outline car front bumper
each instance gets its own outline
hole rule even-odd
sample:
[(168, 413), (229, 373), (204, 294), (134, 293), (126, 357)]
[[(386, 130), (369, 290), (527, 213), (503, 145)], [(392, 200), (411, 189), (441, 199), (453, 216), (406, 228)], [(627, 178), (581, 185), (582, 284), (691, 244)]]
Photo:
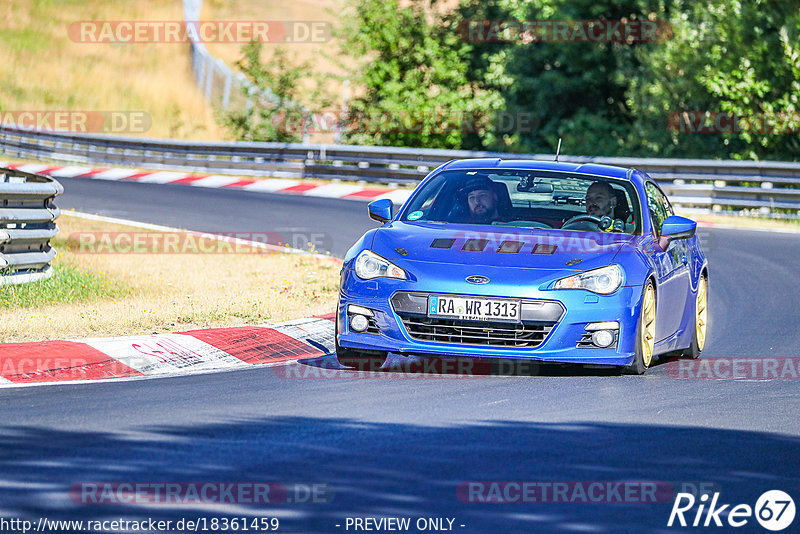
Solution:
[[(442, 291), (418, 282), (404, 281), (384, 278), (368, 281), (359, 279), (352, 270), (345, 268), (342, 272), (337, 318), (339, 345), (345, 348), (389, 352), (409, 356), (438, 356), (523, 359), (544, 362), (627, 366), (633, 361), (637, 332), (642, 286), (624, 286), (611, 295), (598, 295), (585, 290), (544, 290), (522, 285), (504, 288), (502, 295), (495, 292), (487, 292), (481, 287), (446, 288)], [(392, 297), (397, 293), (407, 291), (417, 294), (438, 293), (557, 302), (564, 308), (563, 313), (542, 342), (536, 348), (450, 343), (435, 341), (423, 341), (412, 337), (392, 304)], [(614, 321), (620, 323), (616, 343), (609, 348), (578, 346), (580, 340), (585, 337), (587, 323)], [(373, 312), (374, 324), (380, 333), (357, 333), (350, 330), (347, 311), (350, 304), (367, 308)]]

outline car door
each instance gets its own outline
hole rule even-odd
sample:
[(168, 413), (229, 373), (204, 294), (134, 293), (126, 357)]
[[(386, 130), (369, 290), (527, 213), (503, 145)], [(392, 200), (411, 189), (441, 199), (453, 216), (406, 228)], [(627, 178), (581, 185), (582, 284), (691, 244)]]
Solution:
[(666, 196), (655, 183), (648, 181), (645, 185), (648, 206), (653, 227), (653, 242), (649, 250), (654, 262), (658, 286), (657, 291), (656, 324), (656, 342), (660, 341), (672, 335), (678, 330), (687, 300), (689, 281), (688, 252), (685, 239), (673, 240), (668, 243), (661, 239), (661, 225), (666, 218), (675, 214)]

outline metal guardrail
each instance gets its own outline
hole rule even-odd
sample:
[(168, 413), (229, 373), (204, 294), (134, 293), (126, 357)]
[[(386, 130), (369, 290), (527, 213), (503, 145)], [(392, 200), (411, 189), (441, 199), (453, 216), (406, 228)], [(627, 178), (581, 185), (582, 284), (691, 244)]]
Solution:
[[(88, 165), (115, 165), (209, 173), (344, 180), (391, 184), (415, 184), (434, 168), (452, 159), (478, 157), (552, 160), (552, 154), (539, 155), (428, 149), (342, 145), (184, 141), (87, 134), (40, 132), (0, 128), (0, 151), (9, 156), (29, 159), (62, 161)], [(560, 161), (606, 164), (637, 168), (646, 172), (661, 184), (676, 205), (703, 209), (758, 209), (765, 213), (775, 210), (792, 210), (795, 217), (800, 209), (800, 163), (788, 162), (561, 156)]]
[(54, 198), (64, 192), (63, 186), (52, 178), (0, 167), (0, 286), (20, 284), (48, 278), (52, 275), (51, 260), (56, 256), (56, 250), (50, 245), (50, 241), (58, 232), (55, 220), (60, 214), (60, 210), (53, 204)]
[[(213, 56), (208, 50), (202, 40), (190, 41), (190, 52), (195, 82), (210, 103), (226, 111), (239, 100), (238, 105), (248, 110), (252, 108), (254, 99), (259, 99), (265, 102), (277, 103), (279, 99), (269, 88), (259, 88), (247, 79), (243, 73), (234, 71), (221, 59)], [(201, 15), (203, 0), (183, 0), (184, 22), (188, 24), (197, 22), (202, 20)], [(307, 141), (308, 133), (303, 131), (303, 140)]]

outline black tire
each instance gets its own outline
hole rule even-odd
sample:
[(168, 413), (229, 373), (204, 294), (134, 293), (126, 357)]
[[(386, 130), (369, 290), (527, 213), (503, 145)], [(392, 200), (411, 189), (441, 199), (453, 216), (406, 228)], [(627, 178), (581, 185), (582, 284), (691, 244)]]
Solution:
[(356, 369), (362, 371), (377, 371), (383, 366), (388, 356), (386, 353), (361, 351), (340, 347), (338, 340), (339, 325), (338, 322), (338, 310), (335, 325), (335, 349), (338, 362), (344, 367)]
[[(692, 328), (692, 334), (691, 345), (680, 353), (680, 357), (695, 359), (699, 358), (705, 345), (705, 341), (702, 348), (698, 340), (697, 319), (697, 305), (698, 307), (697, 299), (695, 299), (694, 313)], [(706, 292), (708, 287), (708, 280), (706, 275), (701, 275), (701, 280), (705, 282)], [(698, 291), (700, 290), (700, 286), (698, 283)], [(707, 300), (706, 305), (707, 307)]]
[[(642, 345), (642, 330), (644, 326), (645, 315), (644, 310), (645, 303), (644, 298), (649, 289), (654, 289), (652, 282), (648, 280), (643, 289), (642, 296), (642, 307), (639, 314), (639, 320), (637, 324), (635, 349), (634, 352), (635, 354), (633, 362), (629, 365), (622, 368), (623, 374), (636, 375), (643, 375), (652, 363), (654, 356), (651, 355), (651, 362), (645, 362)], [(655, 310), (656, 302), (654, 299), (653, 306)], [(655, 292), (653, 295), (655, 299)]]

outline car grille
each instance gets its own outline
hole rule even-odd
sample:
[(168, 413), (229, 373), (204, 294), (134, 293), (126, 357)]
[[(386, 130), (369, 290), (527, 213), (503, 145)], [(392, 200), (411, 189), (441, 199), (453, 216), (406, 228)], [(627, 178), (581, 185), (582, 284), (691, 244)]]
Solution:
[(514, 323), (505, 323), (417, 317), (403, 314), (399, 314), (409, 336), (416, 340), (445, 343), (525, 348), (534, 348), (539, 346), (551, 331), (555, 324), (530, 325)]
[(467, 345), (520, 348), (535, 348), (542, 344), (564, 313), (563, 305), (553, 301), (522, 299), (522, 323), (464, 320), (452, 318), (434, 318), (426, 316), (428, 293), (398, 292), (391, 299), (393, 308), (401, 320), (409, 336), (413, 339), (421, 341)]

